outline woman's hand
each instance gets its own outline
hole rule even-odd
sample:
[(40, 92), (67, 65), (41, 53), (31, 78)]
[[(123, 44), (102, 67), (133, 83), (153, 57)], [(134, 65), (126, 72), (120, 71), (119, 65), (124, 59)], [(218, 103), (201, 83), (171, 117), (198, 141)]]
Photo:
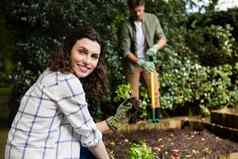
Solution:
[(130, 98), (128, 99), (127, 99), (121, 103), (117, 109), (116, 113), (115, 115), (110, 117), (106, 119), (106, 121), (109, 127), (114, 130), (118, 129), (123, 123), (128, 123), (129, 119), (128, 111), (129, 113), (129, 111), (132, 107), (132, 99), (134, 98)]

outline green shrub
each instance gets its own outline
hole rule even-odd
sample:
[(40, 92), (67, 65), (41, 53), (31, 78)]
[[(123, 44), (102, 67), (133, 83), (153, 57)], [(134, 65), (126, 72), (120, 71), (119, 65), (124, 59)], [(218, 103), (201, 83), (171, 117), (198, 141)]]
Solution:
[(216, 67), (204, 66), (198, 63), (197, 59), (192, 59), (188, 57), (182, 57), (177, 54), (174, 50), (168, 47), (161, 51), (160, 55), (160, 59), (161, 67), (160, 73), (161, 91), (161, 104), (162, 108), (174, 109), (177, 107), (185, 106), (188, 102), (192, 105), (196, 100), (196, 106), (198, 107), (203, 106), (213, 108), (221, 107), (221, 106), (233, 104), (238, 102), (233, 94), (236, 94), (231, 92), (231, 88), (234, 88), (235, 86), (231, 81), (231, 77), (233, 74), (233, 67), (228, 64), (221, 65)]
[(231, 64), (235, 62), (237, 62), (238, 56), (238, 50), (237, 48), (238, 44), (232, 34), (233, 28), (232, 26), (228, 24), (224, 27), (216, 25), (206, 26), (202, 28), (198, 28), (194, 30), (189, 31), (187, 38), (188, 38), (187, 42), (189, 46), (192, 50), (195, 53), (199, 56), (202, 63), (206, 65), (213, 66), (215, 66), (228, 63)]

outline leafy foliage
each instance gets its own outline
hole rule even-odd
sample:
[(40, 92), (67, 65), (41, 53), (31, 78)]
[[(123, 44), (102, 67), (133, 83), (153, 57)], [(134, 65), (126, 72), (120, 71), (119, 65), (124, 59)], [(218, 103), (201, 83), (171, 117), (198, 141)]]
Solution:
[[(142, 86), (141, 88), (140, 86), (140, 106), (139, 104), (140, 109), (138, 113), (139, 118), (143, 119), (147, 118), (147, 108), (150, 101), (148, 94), (148, 92), (146, 88)], [(115, 95), (113, 99), (114, 102), (119, 103), (120, 103), (129, 98), (130, 98), (131, 94), (131, 88), (129, 84), (122, 84), (118, 85), (116, 90), (115, 91)]]
[(152, 151), (151, 147), (150, 147), (144, 142), (142, 142), (138, 144), (134, 143), (130, 146), (129, 155), (129, 159), (155, 159), (155, 156), (153, 152)]
[[(204, 15), (200, 13), (190, 14), (186, 13), (186, 4), (194, 1), (190, 0), (183, 1), (171, 0), (146, 0), (146, 10), (156, 14), (159, 18), (168, 41), (168, 46), (164, 49), (160, 51), (158, 58), (158, 69), (160, 73), (161, 93), (161, 108), (174, 110), (181, 107), (199, 108), (214, 108), (226, 105), (236, 105), (238, 102), (238, 71), (237, 30), (237, 10), (233, 10), (226, 13), (222, 12), (218, 13), (214, 11), (214, 7), (218, 0), (211, 0), (210, 6), (204, 7), (206, 11)], [(70, 29), (82, 24), (92, 24), (100, 33), (104, 41), (104, 50), (106, 53), (106, 60), (108, 67), (108, 74), (110, 82), (111, 96), (107, 98), (108, 102), (116, 96), (121, 96), (114, 93), (119, 85), (126, 82), (123, 70), (123, 58), (120, 51), (118, 35), (122, 22), (128, 17), (128, 10), (125, 0), (119, 1), (80, 0), (60, 1), (53, 0), (49, 1), (45, 0), (37, 1), (1, 1), (1, 6), (5, 6), (0, 12), (5, 20), (7, 25), (0, 28), (8, 29), (9, 33), (14, 32), (15, 49), (4, 49), (3, 52), (14, 52), (13, 61), (15, 65), (9, 69), (12, 72), (11, 79), (14, 83), (13, 96), (18, 102), (22, 95), (36, 79), (41, 72), (46, 68), (47, 60), (56, 47), (60, 46), (66, 32)], [(148, 95), (143, 87), (141, 93), (143, 107), (142, 116), (146, 116), (146, 107), (149, 101)], [(93, 101), (92, 106), (99, 107), (103, 105), (97, 101)]]
[[(190, 104), (199, 107), (204, 107), (202, 106), (213, 108), (228, 104), (228, 105), (238, 101), (234, 101), (231, 94), (236, 94), (237, 92), (235, 89), (231, 90), (234, 86), (231, 82), (231, 78), (233, 67), (228, 64), (221, 65), (216, 67), (203, 66), (199, 64), (197, 60), (193, 60), (187, 57), (178, 56), (176, 52), (169, 48), (165, 48), (161, 54), (160, 59), (161, 63), (161, 95), (161, 107), (166, 108), (174, 109), (178, 106), (185, 106), (186, 104)], [(166, 63), (162, 62), (164, 61), (169, 61)]]
[(150, 102), (149, 94), (147, 88), (143, 86), (140, 88), (140, 97), (141, 103), (140, 107), (139, 116), (141, 119), (146, 119), (148, 116), (148, 106)]
[[(188, 39), (187, 41), (189, 45), (193, 52), (195, 52), (200, 58), (202, 63), (206, 65), (217, 65), (237, 62), (238, 56), (238, 49), (236, 48), (238, 44), (237, 43), (235, 39), (231, 33), (233, 29), (229, 24), (225, 26), (225, 27), (213, 25), (200, 28), (194, 31), (189, 32), (189, 33), (193, 32), (194, 33), (188, 35)], [(194, 43), (195, 39), (198, 42)]]
[(13, 55), (12, 56), (14, 49), (14, 34), (7, 30), (6, 20), (5, 17), (1, 16), (0, 17), (0, 54), (0, 73), (1, 71), (0, 78), (0, 87), (6, 87), (6, 83), (9, 83), (9, 76), (12, 72), (14, 68), (14, 66), (11, 60)]
[(122, 84), (118, 86), (115, 92), (116, 94), (116, 95), (113, 100), (116, 102), (118, 102), (122, 100), (124, 100), (130, 98), (131, 90), (131, 88), (129, 84)]
[[(118, 60), (118, 52), (115, 43), (115, 34), (118, 23), (120, 23), (121, 15), (125, 14), (122, 12), (118, 13), (118, 9), (122, 10), (126, 8), (124, 3), (112, 1), (108, 3), (103, 1), (86, 1), (82, 0), (62, 1), (49, 1), (44, 0), (40, 1), (19, 1), (15, 2), (11, 1), (9, 3), (1, 2), (6, 7), (3, 12), (6, 19), (8, 19), (7, 23), (11, 24), (12, 28), (16, 34), (15, 40), (16, 44), (15, 49), (15, 54), (12, 60), (16, 64), (14, 73), (11, 77), (11, 81), (13, 81), (14, 89), (13, 95), (16, 101), (15, 105), (18, 106), (20, 98), (24, 93), (33, 83), (41, 72), (45, 69), (49, 57), (56, 47), (60, 46), (66, 32), (70, 29), (83, 24), (89, 24), (94, 26), (100, 33), (105, 41), (105, 45), (104, 49), (107, 53), (106, 59), (109, 67), (110, 80), (115, 82), (121, 80), (122, 74), (120, 74), (121, 68), (119, 64), (120, 60)], [(101, 104), (94, 101), (91, 102), (93, 106), (100, 107)], [(97, 112), (97, 108), (92, 110)]]

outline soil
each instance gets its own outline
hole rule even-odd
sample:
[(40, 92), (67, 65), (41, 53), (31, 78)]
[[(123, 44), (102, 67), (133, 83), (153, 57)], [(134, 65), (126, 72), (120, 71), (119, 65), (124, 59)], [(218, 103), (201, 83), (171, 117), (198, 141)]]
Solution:
[(129, 148), (132, 143), (138, 143), (141, 141), (145, 141), (152, 149), (155, 154), (157, 159), (218, 159), (222, 155), (228, 155), (231, 153), (238, 152), (238, 143), (228, 140), (220, 138), (216, 136), (207, 130), (203, 129), (205, 130), (196, 131), (190, 128), (186, 128), (182, 129), (171, 129), (165, 130), (161, 129), (157, 130), (140, 130), (128, 132), (115, 132), (108, 134), (104, 135), (104, 140), (107, 148), (111, 155), (116, 159), (128, 159)]

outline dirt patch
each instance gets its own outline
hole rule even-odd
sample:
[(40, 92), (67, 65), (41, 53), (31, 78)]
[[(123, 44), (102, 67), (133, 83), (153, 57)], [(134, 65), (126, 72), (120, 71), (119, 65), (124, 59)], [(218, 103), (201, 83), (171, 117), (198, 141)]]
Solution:
[(109, 152), (113, 155), (115, 159), (128, 159), (129, 148), (132, 142), (137, 143), (141, 141), (145, 141), (153, 150), (155, 152), (158, 159), (171, 159), (173, 155), (178, 156), (182, 159), (215, 159), (219, 158), (219, 156), (228, 154), (238, 152), (238, 143), (229, 140), (223, 139), (218, 137), (206, 130), (196, 131), (190, 128), (186, 128), (182, 129), (157, 130), (144, 130), (134, 131), (126, 133), (113, 133), (104, 135), (104, 140)]

